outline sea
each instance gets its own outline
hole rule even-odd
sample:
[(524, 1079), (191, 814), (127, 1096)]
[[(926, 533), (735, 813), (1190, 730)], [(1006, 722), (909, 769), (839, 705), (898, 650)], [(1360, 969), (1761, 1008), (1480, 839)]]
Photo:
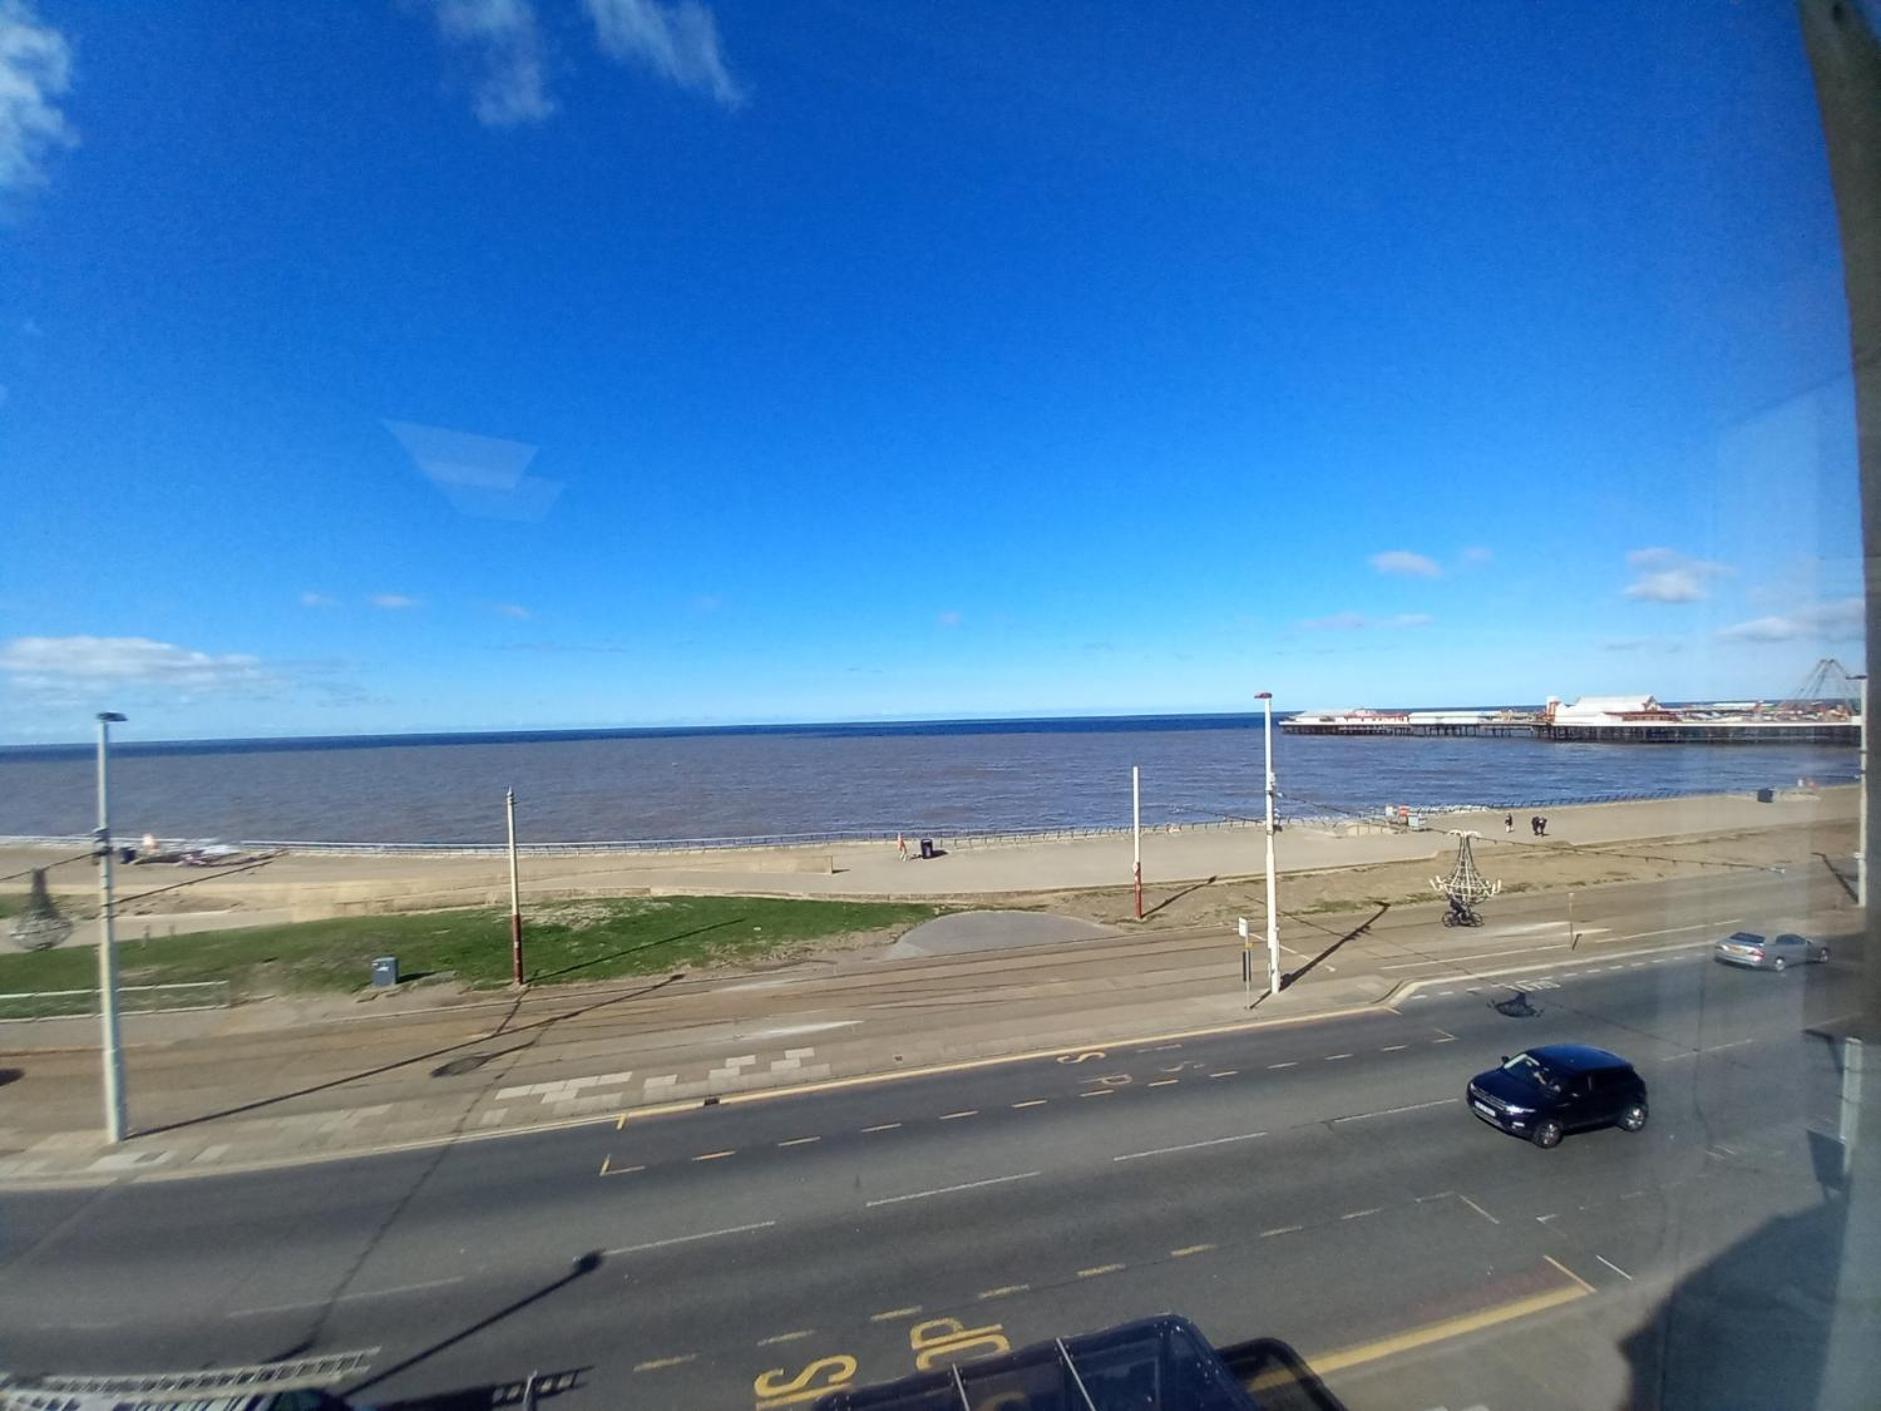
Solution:
[[(1132, 765), (1140, 768), (1145, 826), (1258, 817), (1262, 809), (1262, 720), (1255, 714), (416, 735), (165, 743), (113, 742), (111, 776), (112, 826), (118, 837), (213, 838), (232, 842), (495, 843), (504, 839), (504, 790), (516, 790), (519, 839), (529, 842), (635, 842), (1016, 832), (1129, 826)], [(1856, 780), (1855, 749), (1801, 745), (1608, 745), (1493, 738), (1292, 737), (1275, 728), (1275, 766), (1283, 818), (1376, 814), (1391, 804), (1426, 810), (1469, 805), (1521, 809), (1621, 798), (1741, 791)], [(85, 746), (0, 747), (0, 835), (75, 836), (94, 826), (94, 755)]]

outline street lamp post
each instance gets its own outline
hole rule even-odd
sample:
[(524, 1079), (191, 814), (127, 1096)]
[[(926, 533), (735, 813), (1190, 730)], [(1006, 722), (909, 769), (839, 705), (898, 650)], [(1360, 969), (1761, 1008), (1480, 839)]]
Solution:
[(1865, 673), (1855, 678), (1859, 683), (1858, 765), (1859, 794), (1858, 801), (1858, 842), (1856, 859), (1857, 905), (1865, 910), (1867, 904), (1868, 851), (1867, 847), (1869, 787), (1868, 772), (1867, 721), (1869, 697), (1869, 678)]
[(512, 976), (514, 985), (520, 987), (524, 984), (523, 929), (520, 907), (518, 867), (515, 828), (515, 793), (511, 788), (506, 791), (506, 815), (508, 863), (511, 908), (510, 925), (512, 952)]
[(1260, 692), (1256, 697), (1263, 703), (1264, 721), (1265, 794), (1265, 818), (1266, 828), (1265, 851), (1266, 933), (1269, 957), (1270, 993), (1279, 990), (1275, 843), (1276, 781), (1273, 766), (1271, 692)]
[(109, 724), (125, 722), (126, 716), (115, 712), (101, 712), (96, 717), (98, 724), (97, 765), (97, 795), (98, 821), (95, 833), (95, 856), (98, 860), (101, 896), (99, 923), (98, 957), (101, 1027), (101, 1050), (106, 1131), (109, 1142), (121, 1143), (127, 1134), (124, 1082), (119, 1026), (114, 924), (113, 865), (108, 803)]

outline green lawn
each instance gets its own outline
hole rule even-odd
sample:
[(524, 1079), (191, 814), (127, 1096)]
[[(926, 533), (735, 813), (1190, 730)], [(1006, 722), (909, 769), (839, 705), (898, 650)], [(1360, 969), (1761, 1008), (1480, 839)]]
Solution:
[[(526, 918), (525, 952), (530, 983), (557, 984), (690, 969), (712, 964), (755, 961), (787, 954), (816, 942), (859, 933), (897, 932), (939, 913), (938, 907), (911, 904), (717, 897), (602, 899), (545, 906)], [(405, 979), (446, 972), (472, 986), (499, 986), (510, 981), (508, 913), (498, 910), (466, 910), (338, 919), (121, 942), (121, 983), (128, 985), (228, 980), (236, 996), (293, 992), (347, 992), (367, 986), (372, 958), (396, 954)], [(96, 983), (95, 951), (84, 945), (34, 953), (0, 953), (0, 994), (84, 989)]]

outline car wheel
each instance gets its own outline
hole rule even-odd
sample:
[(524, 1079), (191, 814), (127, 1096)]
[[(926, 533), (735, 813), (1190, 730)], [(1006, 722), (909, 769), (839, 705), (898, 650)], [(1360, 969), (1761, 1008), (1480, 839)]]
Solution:
[(1539, 1148), (1550, 1149), (1559, 1145), (1565, 1131), (1560, 1122), (1552, 1120), (1545, 1120), (1537, 1125), (1533, 1133), (1532, 1140)]
[(1784, 972), (1787, 967), (1787, 961), (1782, 957), (1776, 957), (1772, 964), (1772, 968), (1775, 972), (1780, 973)]
[(1635, 1133), (1643, 1129), (1647, 1121), (1647, 1108), (1642, 1104), (1635, 1104), (1624, 1109), (1617, 1124), (1626, 1132)]

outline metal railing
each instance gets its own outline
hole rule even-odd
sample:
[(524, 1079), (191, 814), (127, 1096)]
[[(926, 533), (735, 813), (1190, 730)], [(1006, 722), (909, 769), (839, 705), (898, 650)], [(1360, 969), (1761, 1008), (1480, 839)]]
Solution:
[[(119, 987), (120, 1013), (145, 1014), (187, 1012), (232, 1007), (230, 984), (224, 980)], [(99, 1011), (99, 990), (87, 989), (11, 993), (0, 993), (0, 1022), (29, 1022), (43, 1019), (96, 1016)]]

